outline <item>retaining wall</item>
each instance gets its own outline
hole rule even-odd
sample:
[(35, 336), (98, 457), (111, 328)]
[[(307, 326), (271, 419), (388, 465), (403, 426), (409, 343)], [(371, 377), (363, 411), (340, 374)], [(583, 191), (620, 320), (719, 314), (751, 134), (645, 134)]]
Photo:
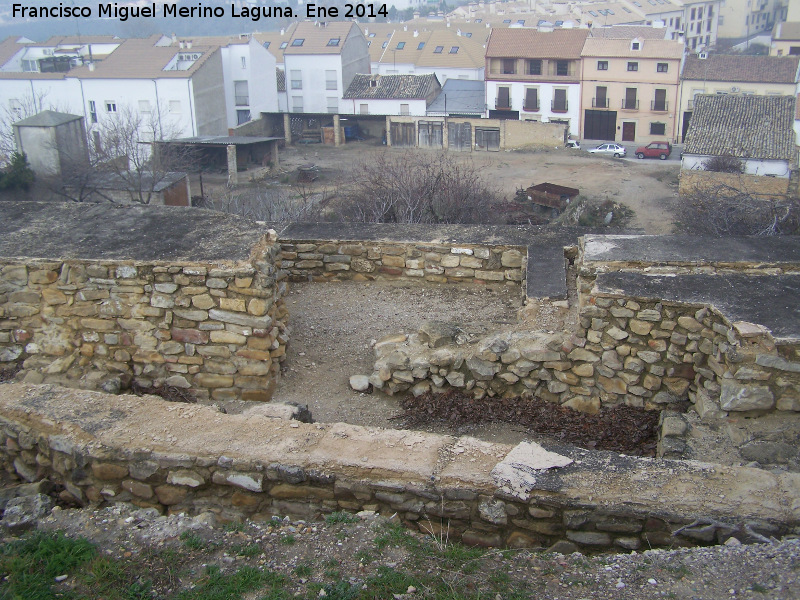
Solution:
[[(533, 463), (510, 446), (420, 432), (373, 429), (341, 424), (310, 424), (266, 418), (255, 408), (240, 415), (225, 415), (205, 406), (166, 403), (151, 397), (112, 396), (52, 386), (0, 385), (0, 455), (6, 467), (29, 481), (51, 476), (79, 501), (125, 501), (171, 513), (213, 511), (224, 521), (289, 515), (308, 519), (337, 510), (372, 510), (397, 517), (422, 531), (441, 532), (469, 544), (521, 547), (550, 547), (561, 552), (679, 546), (721, 542), (733, 536), (742, 541), (754, 541), (757, 535), (778, 535), (796, 531), (800, 520), (800, 475), (692, 462), (643, 459), (566, 447), (557, 449), (561, 466), (547, 470), (538, 458)], [(500, 465), (522, 473), (523, 487), (511, 487), (494, 473)]]

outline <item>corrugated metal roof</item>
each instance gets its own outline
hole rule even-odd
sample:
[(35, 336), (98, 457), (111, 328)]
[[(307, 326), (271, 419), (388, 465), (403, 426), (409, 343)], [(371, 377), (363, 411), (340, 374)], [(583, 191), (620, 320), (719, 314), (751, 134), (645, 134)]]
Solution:
[(84, 118), (76, 115), (49, 110), (45, 110), (32, 116), (14, 123), (15, 126), (22, 126), (45, 127), (57, 126)]
[(488, 58), (548, 58), (579, 59), (588, 34), (588, 29), (558, 29), (551, 32), (542, 32), (531, 29), (511, 29), (493, 29), (484, 55)]
[(440, 85), (435, 75), (430, 74), (422, 75), (376, 75), (356, 74), (353, 80), (343, 95), (343, 99), (425, 99)]
[(691, 55), (686, 58), (682, 78), (692, 80), (734, 82), (765, 83), (782, 83), (791, 84), (795, 83), (800, 57), (794, 56), (781, 57), (769, 56), (725, 55), (711, 55), (704, 59), (700, 59), (695, 55)]
[(794, 96), (722, 95), (696, 95), (695, 106), (685, 141), (684, 154), (714, 155), (729, 155), (745, 158), (793, 161), (796, 153), (795, 136), (793, 129), (796, 100)]
[(427, 114), (482, 114), (485, 110), (485, 81), (448, 79), (443, 86), (441, 91), (437, 97), (427, 108)]

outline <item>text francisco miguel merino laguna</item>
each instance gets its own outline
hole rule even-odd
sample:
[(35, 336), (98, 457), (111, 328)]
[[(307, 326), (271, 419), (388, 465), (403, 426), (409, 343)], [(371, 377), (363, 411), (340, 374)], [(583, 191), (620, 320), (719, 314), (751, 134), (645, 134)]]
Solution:
[[(61, 3), (53, 6), (28, 6), (21, 4), (12, 4), (12, 18), (112, 18), (125, 22), (130, 18), (155, 18), (160, 15), (155, 2), (149, 5), (119, 5), (115, 3), (101, 3), (96, 5), (96, 11), (90, 6), (65, 5)], [(365, 4), (361, 3), (345, 4), (343, 9), (336, 7), (326, 7), (310, 3), (305, 5), (306, 11), (305, 18), (351, 17), (374, 17), (387, 15), (386, 4)], [(204, 18), (221, 18), (227, 15), (223, 6), (205, 6), (201, 3), (191, 6), (181, 6), (167, 3), (161, 5), (160, 17)], [(262, 18), (292, 17), (302, 17), (287, 6), (236, 6), (232, 3), (229, 7), (229, 17), (242, 18), (258, 21)]]

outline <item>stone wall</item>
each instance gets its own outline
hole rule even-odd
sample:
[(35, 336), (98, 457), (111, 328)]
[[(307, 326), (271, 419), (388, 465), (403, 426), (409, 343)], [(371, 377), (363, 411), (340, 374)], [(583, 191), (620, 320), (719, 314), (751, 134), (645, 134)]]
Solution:
[(716, 195), (722, 187), (725, 196), (725, 188), (749, 194), (755, 197), (765, 199), (786, 197), (790, 184), (790, 178), (771, 177), (742, 174), (720, 173), (716, 172), (681, 170), (679, 185), (679, 192), (680, 196), (702, 193), (707, 190)]
[[(564, 447), (554, 456), (529, 445), (510, 446), (420, 432), (369, 429), (343, 424), (310, 424), (266, 418), (257, 407), (240, 415), (225, 415), (205, 406), (167, 403), (151, 397), (110, 396), (49, 386), (0, 385), (0, 456), (6, 468), (30, 482), (46, 477), (64, 485), (77, 502), (124, 501), (170, 513), (212, 511), (223, 521), (290, 515), (310, 519), (338, 510), (368, 510), (397, 515), (405, 524), (470, 544), (519, 547), (544, 547), (563, 552), (623, 550), (716, 543), (735, 537), (741, 541), (754, 541), (754, 535), (779, 535), (796, 531), (800, 518), (800, 475), (682, 461), (661, 461)], [(522, 487), (508, 484), (521, 472)]]
[(239, 218), (203, 210), (148, 206), (21, 202), (0, 204), (0, 368), (12, 363), (21, 365), (25, 381), (58, 383), (67, 386), (116, 391), (132, 380), (145, 386), (167, 384), (187, 389), (200, 398), (270, 400), (288, 339), (288, 316), (283, 299), (287, 288), (286, 274), (274, 267), (279, 253), (275, 232)]
[(379, 279), (409, 279), (434, 283), (505, 283), (520, 285), (524, 278), (525, 268), (525, 254), (523, 249), (508, 246), (435, 244), (393, 242), (304, 240), (296, 242), (286, 241), (281, 244), (281, 268), (287, 271), (292, 281), (317, 281), (346, 280), (365, 281)]

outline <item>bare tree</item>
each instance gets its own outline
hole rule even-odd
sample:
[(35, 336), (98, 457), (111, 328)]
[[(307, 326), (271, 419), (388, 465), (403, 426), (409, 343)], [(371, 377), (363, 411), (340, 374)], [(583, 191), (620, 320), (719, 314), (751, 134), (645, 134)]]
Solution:
[(259, 186), (261, 187), (229, 190), (219, 197), (206, 200), (206, 204), (209, 208), (241, 216), (256, 221), (264, 221), (272, 223), (286, 223), (319, 220), (321, 212), (329, 193), (326, 189), (315, 193), (298, 194), (293, 187), (273, 186)]
[(367, 222), (428, 223), (490, 223), (491, 206), (499, 199), (498, 193), (485, 181), (471, 162), (445, 152), (434, 153), (405, 151), (401, 153), (382, 152), (355, 165), (351, 171), (345, 196), (339, 207), (343, 218), (349, 221)]
[(743, 182), (734, 180), (730, 182), (717, 181), (696, 186), (690, 193), (681, 195), (677, 207), (678, 216), (682, 227), (686, 232), (719, 236), (732, 235), (787, 235), (800, 233), (800, 199), (790, 194), (758, 194), (750, 192)]
[(703, 163), (704, 170), (713, 172), (732, 173), (741, 174), (744, 170), (744, 164), (740, 159), (731, 155), (722, 155), (718, 156), (713, 156), (707, 159)]

